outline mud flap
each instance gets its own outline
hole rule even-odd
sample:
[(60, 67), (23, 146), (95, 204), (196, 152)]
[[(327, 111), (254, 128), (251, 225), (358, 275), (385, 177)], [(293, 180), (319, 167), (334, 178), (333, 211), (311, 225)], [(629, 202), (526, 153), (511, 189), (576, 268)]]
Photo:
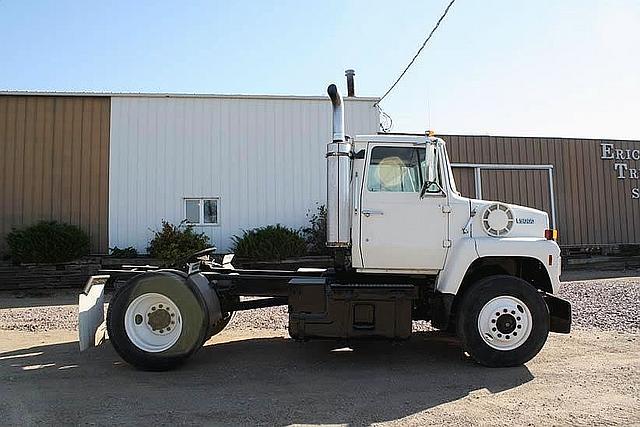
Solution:
[(79, 304), (78, 309), (79, 313), (78, 326), (80, 351), (99, 345), (106, 339), (106, 326), (104, 310), (104, 289), (109, 275), (96, 275), (89, 278), (83, 292), (79, 296)]
[(570, 333), (571, 327), (571, 306), (569, 302), (550, 294), (545, 293), (543, 297), (548, 308), (550, 319), (550, 331), (560, 333)]

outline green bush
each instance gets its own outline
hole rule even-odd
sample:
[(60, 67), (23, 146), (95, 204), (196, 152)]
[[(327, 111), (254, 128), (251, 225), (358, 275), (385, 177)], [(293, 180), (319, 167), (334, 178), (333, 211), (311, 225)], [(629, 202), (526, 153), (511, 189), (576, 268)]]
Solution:
[(116, 246), (117, 247), (110, 248), (110, 256), (117, 258), (134, 258), (138, 256), (138, 252), (135, 248), (130, 246), (125, 248), (120, 248)]
[(172, 264), (194, 252), (210, 247), (209, 237), (202, 233), (198, 233), (193, 230), (194, 226), (183, 222), (176, 226), (166, 221), (162, 221), (162, 227), (161, 231), (154, 231), (154, 236), (147, 248), (149, 254), (154, 258), (159, 259), (168, 264)]
[(322, 205), (318, 205), (315, 213), (308, 212), (306, 215), (309, 220), (309, 226), (302, 230), (306, 240), (308, 253), (314, 255), (328, 255), (330, 252), (326, 245), (326, 237), (327, 213), (326, 206)]
[(243, 231), (243, 236), (233, 236), (233, 252), (240, 258), (250, 259), (256, 261), (263, 261), (282, 260), (288, 258), (304, 256), (306, 252), (306, 243), (300, 232), (278, 224), (249, 230)]
[(73, 261), (89, 253), (90, 247), (90, 241), (88, 235), (77, 226), (51, 221), (42, 221), (23, 229), (14, 230), (9, 233), (6, 238), (11, 258), (17, 262), (24, 263), (53, 263)]

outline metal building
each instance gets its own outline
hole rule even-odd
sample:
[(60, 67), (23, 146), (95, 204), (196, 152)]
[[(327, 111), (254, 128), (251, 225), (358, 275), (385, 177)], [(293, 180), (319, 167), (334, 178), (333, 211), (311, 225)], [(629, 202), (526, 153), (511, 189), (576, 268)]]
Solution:
[[(134, 246), (143, 251), (152, 235), (151, 228), (158, 227), (162, 219), (176, 223), (185, 218), (200, 224), (197, 229), (206, 233), (219, 248), (228, 250), (233, 235), (240, 235), (242, 230), (277, 223), (297, 228), (306, 224), (305, 213), (326, 200), (325, 158), (326, 144), (331, 138), (331, 106), (325, 97), (222, 96), (204, 97), (129, 97), (112, 97), (111, 114), (111, 148), (109, 214), (109, 246)], [(379, 125), (378, 111), (373, 106), (377, 98), (345, 98), (347, 133), (375, 133)]]
[(54, 220), (79, 225), (90, 234), (93, 250), (100, 251), (107, 249), (109, 137), (110, 101), (108, 97), (80, 96), (42, 96), (34, 94), (28, 96), (0, 95), (0, 254), (5, 248), (4, 236), (13, 228), (31, 224), (40, 220)]
[[(297, 228), (306, 224), (305, 213), (325, 201), (325, 147), (331, 136), (331, 108), (327, 97), (213, 95), (0, 93), (0, 254), (6, 249), (4, 238), (11, 229), (41, 220), (56, 220), (79, 225), (90, 234), (93, 252), (106, 253), (109, 247), (133, 246), (144, 252), (154, 229), (159, 229), (162, 219), (177, 223), (188, 217), (221, 249), (228, 249), (231, 237), (249, 228), (278, 223)], [(640, 141), (618, 141), (590, 139), (445, 135), (459, 188), (463, 195), (532, 206), (549, 212), (559, 230), (561, 247), (586, 247), (640, 244), (640, 187), (639, 183)], [(374, 98), (345, 97), (347, 133), (351, 135), (377, 133), (380, 124)]]
[[(451, 161), (468, 165), (454, 169), (460, 192), (467, 196), (508, 202), (534, 207), (545, 211), (556, 218), (556, 227), (559, 231), (559, 244), (564, 247), (604, 247), (628, 244), (640, 244), (640, 183), (637, 169), (640, 165), (640, 141), (595, 139), (508, 137), (496, 136), (471, 136), (450, 135), (442, 137), (447, 140)], [(514, 169), (513, 165), (530, 166)], [(475, 168), (468, 163), (483, 165)]]
[[(324, 203), (326, 193), (324, 152), (331, 135), (331, 107), (324, 96), (175, 95), (151, 94), (1, 93), (0, 101), (0, 253), (6, 249), (4, 238), (12, 228), (31, 224), (39, 220), (56, 220), (78, 225), (90, 234), (93, 252), (106, 253), (109, 247), (133, 246), (144, 253), (153, 230), (160, 228), (162, 220), (178, 223), (187, 217), (198, 223), (197, 229), (207, 234), (220, 249), (228, 249), (232, 235), (242, 234), (242, 230), (275, 223), (298, 227), (306, 223), (305, 213), (316, 208), (316, 203)], [(373, 107), (378, 98), (346, 97), (345, 101), (347, 130), (350, 134), (375, 133), (379, 126), (378, 110)]]

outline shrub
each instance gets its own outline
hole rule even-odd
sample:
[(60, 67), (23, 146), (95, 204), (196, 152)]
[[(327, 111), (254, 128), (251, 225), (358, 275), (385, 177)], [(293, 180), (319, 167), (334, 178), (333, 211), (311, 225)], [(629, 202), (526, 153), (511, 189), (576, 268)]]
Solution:
[(247, 259), (264, 261), (281, 260), (288, 258), (303, 256), (306, 252), (306, 243), (300, 232), (278, 224), (249, 230), (243, 231), (243, 236), (233, 236), (233, 251), (238, 257)]
[(130, 246), (125, 248), (120, 248), (116, 246), (117, 247), (110, 248), (110, 256), (117, 258), (134, 258), (138, 256), (138, 252), (135, 248)]
[(16, 261), (22, 263), (53, 263), (73, 261), (89, 253), (90, 247), (90, 241), (88, 235), (77, 226), (51, 221), (42, 221), (23, 229), (13, 230), (8, 234), (6, 239), (11, 257)]
[(147, 248), (148, 253), (154, 258), (159, 259), (168, 264), (173, 264), (192, 253), (206, 248), (210, 246), (209, 237), (202, 233), (198, 233), (193, 230), (194, 226), (183, 222), (176, 226), (166, 221), (162, 221), (162, 227), (161, 231), (153, 231), (154, 235)]
[(307, 244), (307, 250), (309, 254), (318, 255), (328, 255), (330, 252), (326, 245), (327, 210), (325, 205), (317, 205), (316, 212), (313, 213), (309, 212), (306, 215), (309, 220), (309, 226), (302, 230)]

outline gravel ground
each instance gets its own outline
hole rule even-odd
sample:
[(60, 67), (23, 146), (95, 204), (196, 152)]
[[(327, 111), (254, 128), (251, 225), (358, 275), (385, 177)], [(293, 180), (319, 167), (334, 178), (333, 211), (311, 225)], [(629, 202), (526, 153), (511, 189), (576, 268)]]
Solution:
[(625, 278), (566, 282), (562, 283), (559, 296), (569, 301), (572, 305), (572, 327), (585, 329), (592, 328), (615, 331), (640, 332), (640, 278)]
[[(601, 330), (635, 332), (640, 332), (640, 278), (630, 278), (606, 279), (566, 282), (562, 284), (559, 296), (570, 301), (572, 305), (574, 328), (583, 329), (596, 328)], [(11, 307), (10, 296), (5, 295), (0, 297), (0, 330), (38, 331), (59, 330), (77, 330), (77, 308), (73, 302), (73, 295), (68, 305), (42, 306), (28, 307), (29, 297), (25, 299), (21, 305), (26, 307), (1, 309), (1, 307)], [(288, 319), (286, 306), (282, 306), (236, 313), (235, 317), (228, 327), (229, 330), (268, 330), (286, 332)], [(429, 322), (418, 321), (413, 324), (413, 331), (432, 331)], [(41, 303), (42, 297), (37, 298)]]
[[(437, 332), (416, 333), (411, 340), (394, 343), (381, 341), (363, 342), (348, 346), (318, 339), (303, 344), (286, 338), (287, 311), (285, 306), (238, 313), (230, 326), (210, 340), (185, 366), (171, 372), (155, 373), (137, 371), (122, 361), (109, 344), (78, 353), (76, 296), (71, 292), (20, 298), (12, 294), (0, 294), (0, 417), (3, 425), (136, 425), (140, 424), (211, 425), (290, 425), (295, 424), (384, 425), (640, 425), (640, 277), (565, 283), (560, 295), (572, 301), (575, 327), (571, 334), (551, 334), (542, 352), (523, 367), (484, 369), (465, 356), (456, 340)], [(415, 322), (414, 330), (429, 329), (428, 322)]]

